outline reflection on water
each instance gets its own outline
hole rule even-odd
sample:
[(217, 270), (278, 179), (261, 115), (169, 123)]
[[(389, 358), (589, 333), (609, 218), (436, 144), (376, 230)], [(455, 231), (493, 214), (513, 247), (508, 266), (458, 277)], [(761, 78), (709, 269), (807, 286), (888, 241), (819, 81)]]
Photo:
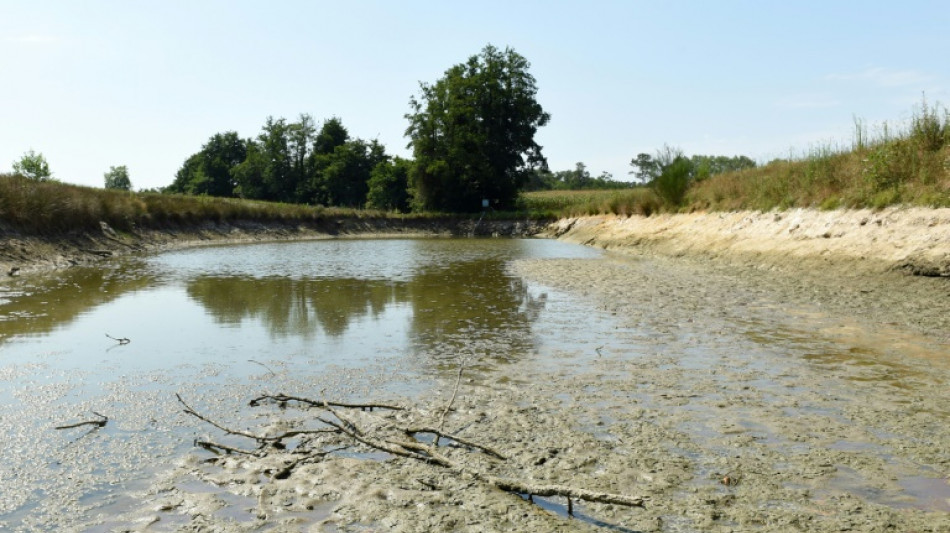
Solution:
[(246, 321), (259, 321), (275, 337), (294, 336), (312, 340), (321, 332), (329, 337), (340, 338), (355, 324), (365, 325), (364, 318), (372, 318), (374, 322), (388, 319), (387, 310), (408, 309), (410, 341), (413, 349), (427, 353), (454, 354), (463, 347), (505, 345), (507, 349), (522, 353), (529, 348), (529, 326), (544, 305), (545, 295), (533, 296), (525, 282), (506, 273), (506, 261), (496, 258), (422, 265), (405, 280), (386, 280), (351, 278), (298, 279), (288, 277), (256, 278), (249, 276), (199, 276), (187, 283), (187, 296), (202, 305), (219, 325), (239, 326)]
[(367, 317), (379, 318), (389, 305), (407, 303), (405, 283), (356, 279), (309, 279), (233, 277), (201, 276), (187, 284), (187, 295), (203, 306), (218, 324), (239, 325), (246, 320), (259, 320), (275, 336), (298, 336), (312, 339), (319, 330), (332, 337), (340, 337), (355, 319)]
[(14, 335), (38, 335), (50, 332), (72, 322), (91, 309), (115, 300), (125, 293), (144, 289), (154, 282), (153, 277), (142, 270), (140, 264), (132, 263), (98, 269), (76, 269), (65, 272), (58, 272), (35, 278), (20, 278), (0, 287), (0, 345)]

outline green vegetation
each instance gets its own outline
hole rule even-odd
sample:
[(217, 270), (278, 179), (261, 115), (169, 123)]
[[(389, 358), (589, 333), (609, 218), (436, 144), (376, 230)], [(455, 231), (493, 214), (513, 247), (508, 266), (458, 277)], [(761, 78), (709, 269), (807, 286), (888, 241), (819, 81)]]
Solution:
[(406, 115), (410, 123), (407, 133), (411, 140), (415, 162), (410, 174), (410, 188), (415, 209), (457, 212), (473, 212), (482, 209), (482, 199), (490, 200), (492, 208), (503, 210), (512, 208), (532, 169), (545, 166), (546, 162), (534, 137), (537, 130), (548, 122), (550, 117), (536, 100), (537, 86), (526, 59), (509, 48), (501, 51), (489, 45), (465, 63), (453, 66), (433, 85), (422, 83), (420, 99), (411, 98), (412, 113)]
[(940, 105), (930, 106), (924, 101), (914, 112), (909, 125), (903, 130), (894, 132), (885, 124), (874, 138), (870, 137), (865, 126), (858, 120), (852, 145), (846, 149), (836, 149), (830, 146), (815, 147), (803, 158), (773, 161), (759, 168), (727, 173), (692, 185), (686, 196), (686, 204), (692, 209), (730, 210), (739, 209), (769, 210), (774, 208), (811, 207), (830, 209), (839, 207), (860, 208), (880, 208), (898, 203), (934, 207), (950, 207), (950, 115)]
[(123, 165), (121, 166), (111, 166), (109, 171), (104, 174), (104, 188), (118, 190), (131, 191), (132, 187), (127, 167)]
[(574, 170), (552, 172), (547, 169), (537, 169), (529, 175), (528, 181), (524, 187), (524, 191), (563, 190), (617, 189), (630, 188), (632, 183), (618, 181), (614, 181), (612, 175), (606, 172), (596, 177), (591, 176), (583, 162), (577, 162)]
[(47, 181), (52, 179), (52, 175), (45, 157), (41, 154), (36, 153), (32, 150), (30, 150), (22, 156), (20, 160), (13, 163), (13, 169), (14, 173), (36, 181)]
[(100, 231), (100, 220), (121, 231), (128, 231), (137, 228), (162, 227), (171, 224), (183, 225), (225, 221), (288, 222), (295, 221), (304, 222), (321, 220), (331, 216), (360, 216), (356, 211), (334, 210), (304, 206), (232, 199), (151, 193), (133, 193), (117, 190), (76, 186), (52, 181), (39, 181), (19, 175), (0, 175), (0, 221), (5, 227), (30, 233), (50, 235), (81, 231)]

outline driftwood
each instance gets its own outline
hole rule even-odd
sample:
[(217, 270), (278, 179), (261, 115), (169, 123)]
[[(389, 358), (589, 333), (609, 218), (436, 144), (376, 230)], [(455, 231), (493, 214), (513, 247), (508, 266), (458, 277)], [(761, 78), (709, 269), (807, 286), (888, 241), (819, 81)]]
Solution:
[[(274, 436), (257, 435), (249, 432), (230, 429), (200, 414), (176, 395), (188, 414), (212, 425), (228, 434), (254, 439), (261, 446), (256, 450), (243, 450), (205, 441), (196, 441), (196, 445), (215, 453), (235, 453), (262, 456), (269, 452), (263, 447), (290, 437), (305, 435), (336, 433), (340, 437), (346, 437), (364, 446), (396, 456), (419, 461), (445, 469), (457, 475), (472, 479), (504, 491), (528, 497), (533, 503), (533, 496), (549, 497), (557, 496), (566, 498), (568, 515), (573, 517), (573, 504), (575, 500), (635, 507), (644, 507), (646, 497), (600, 492), (561, 485), (533, 484), (497, 476), (461, 461), (448, 457), (440, 451), (439, 438), (446, 440), (447, 445), (477, 451), (495, 461), (507, 461), (506, 455), (494, 448), (451, 433), (444, 430), (445, 415), (450, 409), (457, 395), (462, 373), (460, 368), (452, 397), (441, 414), (438, 428), (425, 425), (402, 427), (389, 420), (368, 414), (362, 415), (376, 421), (369, 427), (363, 427), (360, 423), (344, 413), (340, 408), (404, 410), (400, 406), (376, 403), (358, 404), (317, 400), (282, 394), (266, 394), (252, 400), (249, 405), (257, 406), (265, 402), (273, 402), (284, 408), (290, 401), (310, 409), (321, 409), (325, 414), (314, 417), (325, 426), (321, 429), (293, 431)], [(327, 450), (322, 447), (310, 448), (301, 444), (294, 448), (299, 457), (281, 469), (272, 473), (274, 479), (283, 479), (290, 476), (296, 466), (319, 459), (338, 450)], [(435, 436), (431, 444), (416, 439), (418, 434), (431, 434)]]
[(60, 430), (69, 429), (88, 425), (90, 426), (94, 426), (94, 428), (99, 428), (103, 427), (107, 424), (109, 419), (106, 416), (94, 411), (91, 412), (99, 418), (98, 420), (94, 420), (84, 421), (72, 424), (57, 426), (53, 429)]

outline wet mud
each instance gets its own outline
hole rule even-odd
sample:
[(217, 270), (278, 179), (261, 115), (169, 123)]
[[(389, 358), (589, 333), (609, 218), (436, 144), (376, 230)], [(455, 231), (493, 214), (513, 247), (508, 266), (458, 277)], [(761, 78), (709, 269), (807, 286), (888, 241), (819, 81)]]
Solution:
[[(572, 294), (576, 305), (614, 321), (615, 329), (598, 346), (542, 356), (483, 361), (466, 369), (445, 429), (504, 451), (510, 459), (491, 466), (495, 475), (647, 498), (644, 508), (577, 502), (569, 519), (564, 498), (535, 499), (534, 503), (450, 471), (356, 446), (297, 467), (289, 477), (277, 480), (272, 473), (295, 459), (293, 449), (273, 450), (264, 459), (232, 455), (218, 460), (206, 450), (168, 450), (157, 479), (129, 488), (126, 502), (102, 516), (58, 516), (63, 529), (114, 531), (764, 531), (950, 531), (950, 346), (940, 332), (949, 313), (946, 280), (915, 279), (920, 284), (895, 282), (891, 274), (863, 278), (863, 286), (841, 287), (812, 271), (780, 272), (713, 264), (705, 260), (628, 254), (594, 259), (525, 260), (511, 264), (512, 271), (534, 283)], [(447, 355), (443, 371), (429, 385), (400, 387), (400, 367), (387, 365), (326, 377), (326, 383), (302, 383), (276, 365), (255, 384), (230, 389), (226, 396), (204, 395), (198, 387), (188, 390), (211, 416), (254, 430), (314, 426), (314, 412), (272, 406), (250, 407), (245, 403), (262, 390), (321, 391), (327, 396), (392, 401), (411, 406), (415, 422), (435, 423), (452, 395), (456, 363)], [(164, 405), (166, 424), (193, 425), (196, 433), (236, 446), (249, 445)]]

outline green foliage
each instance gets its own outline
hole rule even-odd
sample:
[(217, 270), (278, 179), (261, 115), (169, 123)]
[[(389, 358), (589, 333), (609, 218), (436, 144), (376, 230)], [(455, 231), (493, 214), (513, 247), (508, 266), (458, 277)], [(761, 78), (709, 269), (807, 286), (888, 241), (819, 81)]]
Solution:
[(13, 169), (14, 173), (33, 180), (40, 181), (47, 181), (51, 179), (52, 175), (45, 157), (40, 153), (36, 153), (31, 149), (22, 156), (20, 160), (13, 163)]
[(373, 168), (368, 184), (367, 207), (387, 211), (405, 212), (409, 210), (408, 180), (412, 163), (405, 159), (397, 157), (392, 160), (382, 161)]
[(236, 183), (233, 173), (235, 167), (245, 160), (247, 152), (247, 143), (238, 137), (236, 132), (232, 131), (213, 135), (199, 152), (190, 156), (176, 174), (175, 181), (167, 188), (168, 192), (177, 193), (226, 197), (234, 196)]
[(110, 166), (110, 170), (104, 174), (104, 187), (107, 189), (130, 191), (132, 187), (127, 167), (124, 165), (119, 166)]
[(683, 204), (686, 192), (689, 186), (694, 168), (692, 162), (684, 156), (679, 155), (667, 164), (662, 165), (662, 172), (650, 184), (651, 188), (655, 191), (658, 197), (671, 207), (677, 207)]
[(527, 182), (524, 187), (524, 191), (556, 190), (617, 189), (628, 188), (632, 185), (627, 182), (614, 181), (611, 174), (604, 172), (599, 176), (594, 177), (588, 172), (583, 162), (577, 162), (574, 170), (551, 172), (546, 169), (536, 169), (529, 173)]
[(534, 77), (528, 72), (529, 62), (510, 48), (501, 51), (489, 44), (481, 52), (464, 63), (453, 66), (433, 85), (422, 83), (420, 99), (410, 99), (412, 112), (406, 116), (410, 123), (407, 130), (416, 162), (409, 177), (414, 206), (418, 209), (458, 212), (469, 212), (481, 209), (481, 199), (490, 199), (498, 209), (508, 209), (513, 205), (532, 168), (546, 166), (540, 147), (533, 138), (538, 128), (545, 125), (550, 119), (536, 100), (537, 87)]
[(310, 115), (302, 114), (295, 123), (269, 116), (256, 139), (240, 140), (234, 132), (214, 135), (200, 152), (187, 159), (166, 192), (252, 199), (291, 203), (305, 203), (338, 206), (358, 207), (365, 203), (371, 169), (386, 158), (384, 147), (376, 141), (351, 140), (340, 119), (335, 117), (325, 121), (319, 131)]

